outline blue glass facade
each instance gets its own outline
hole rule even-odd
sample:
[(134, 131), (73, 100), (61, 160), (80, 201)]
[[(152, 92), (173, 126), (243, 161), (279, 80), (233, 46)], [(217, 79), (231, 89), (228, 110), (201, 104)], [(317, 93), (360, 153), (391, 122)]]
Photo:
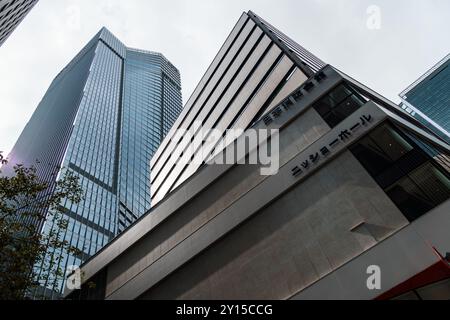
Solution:
[(403, 102), (402, 107), (425, 125), (434, 131), (445, 140), (450, 143), (450, 54), (439, 63), (403, 93), (401, 95)]
[(118, 227), (121, 232), (138, 218), (150, 209), (151, 196), (150, 191), (150, 160), (181, 111), (182, 104), (179, 72), (161, 54), (132, 49), (128, 49), (124, 69), (123, 118), (121, 122), (121, 139), (119, 183), (119, 219)]
[[(84, 199), (81, 203), (75, 204), (68, 202), (62, 203), (69, 228), (61, 232), (61, 237), (83, 252), (75, 257), (65, 252), (53, 252), (62, 258), (58, 268), (64, 271), (70, 266), (80, 265), (104, 246), (143, 214), (150, 209), (150, 160), (165, 135), (182, 109), (182, 103), (179, 71), (161, 54), (127, 48), (106, 29), (102, 29), (96, 36), (57, 77), (49, 89), (10, 155), (14, 163), (32, 164), (34, 159), (45, 160), (44, 164), (54, 168), (51, 172), (44, 167), (38, 169), (38, 174), (50, 182), (57, 179), (54, 167), (59, 166), (76, 174), (85, 192)], [(64, 281), (62, 277), (57, 279), (48, 279), (41, 284), (46, 296), (56, 299), (63, 290)], [(48, 233), (58, 227), (49, 219), (42, 225), (42, 232)], [(37, 270), (45, 275), (46, 271), (37, 266)]]

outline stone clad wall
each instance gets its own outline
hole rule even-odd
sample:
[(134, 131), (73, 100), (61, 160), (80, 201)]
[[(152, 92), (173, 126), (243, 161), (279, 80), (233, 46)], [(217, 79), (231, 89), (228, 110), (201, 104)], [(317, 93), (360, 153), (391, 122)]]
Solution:
[[(287, 299), (375, 245), (409, 223), (357, 161), (349, 152), (345, 152), (325, 167), (271, 205), (260, 212), (143, 295), (143, 299)], [(356, 226), (366, 223), (353, 231)]]

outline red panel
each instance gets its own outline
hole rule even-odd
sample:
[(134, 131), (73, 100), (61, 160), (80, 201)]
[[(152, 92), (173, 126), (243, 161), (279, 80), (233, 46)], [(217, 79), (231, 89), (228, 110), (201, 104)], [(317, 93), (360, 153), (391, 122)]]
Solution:
[(375, 299), (376, 300), (388, 300), (399, 296), (410, 291), (444, 280), (450, 278), (450, 266), (449, 262), (444, 259), (437, 251), (436, 253), (441, 257), (441, 261), (440, 261), (418, 274), (406, 281), (386, 292)]

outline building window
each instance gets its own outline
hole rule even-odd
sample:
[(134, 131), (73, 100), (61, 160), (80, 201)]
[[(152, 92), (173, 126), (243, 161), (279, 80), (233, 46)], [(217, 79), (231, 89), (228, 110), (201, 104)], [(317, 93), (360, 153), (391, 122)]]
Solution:
[(404, 293), (399, 296), (391, 298), (391, 300), (442, 300), (442, 301), (446, 300), (450, 300), (450, 279), (446, 279), (435, 283), (418, 288), (408, 292)]
[(350, 150), (407, 218), (411, 222), (415, 220), (450, 198), (450, 184), (449, 173), (432, 158), (413, 141), (389, 124), (384, 124), (359, 141)]
[(313, 105), (315, 109), (332, 129), (367, 102), (353, 89), (347, 84), (344, 83), (339, 85), (330, 92), (328, 94)]

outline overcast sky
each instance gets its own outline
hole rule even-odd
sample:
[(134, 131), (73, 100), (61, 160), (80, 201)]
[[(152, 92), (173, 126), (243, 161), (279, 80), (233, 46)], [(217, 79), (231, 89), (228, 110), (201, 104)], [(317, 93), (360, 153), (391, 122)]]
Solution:
[(103, 26), (107, 26), (126, 46), (161, 52), (181, 71), (184, 101), (186, 101), (243, 11), (251, 10), (258, 14), (326, 62), (336, 67), (396, 102), (398, 94), (427, 70), (450, 52), (449, 32), (450, 28), (450, 1), (446, 0), (202, 0), (41, 0), (0, 49), (0, 150), (8, 154), (54, 77), (99, 30)]

